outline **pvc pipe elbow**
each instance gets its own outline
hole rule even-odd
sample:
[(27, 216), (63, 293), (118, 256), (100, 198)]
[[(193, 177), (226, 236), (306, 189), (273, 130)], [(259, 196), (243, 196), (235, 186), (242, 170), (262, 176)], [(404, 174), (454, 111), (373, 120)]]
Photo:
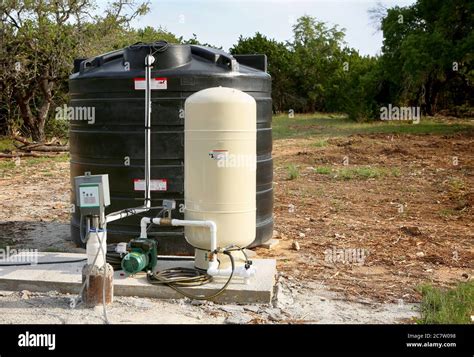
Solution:
[(219, 271), (218, 267), (219, 265), (219, 263), (215, 260), (209, 262), (209, 266), (207, 270), (207, 274), (213, 276), (217, 276)]
[[(210, 262), (209, 269), (208, 267), (207, 274), (208, 274), (212, 276), (230, 276), (232, 273), (232, 268), (222, 269), (218, 269), (218, 263), (216, 262)], [(242, 267), (236, 267), (234, 270), (233, 275), (236, 276), (244, 278), (250, 278), (256, 275), (256, 271), (254, 267), (249, 267), (247, 270), (245, 267), (241, 266)]]

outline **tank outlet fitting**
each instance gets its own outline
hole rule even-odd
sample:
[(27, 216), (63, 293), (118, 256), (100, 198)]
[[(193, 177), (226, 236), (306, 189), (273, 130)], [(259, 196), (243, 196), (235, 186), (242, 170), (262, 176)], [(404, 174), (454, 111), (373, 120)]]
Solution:
[[(209, 262), (209, 267), (206, 273), (212, 276), (230, 276), (232, 273), (232, 268), (220, 269), (218, 268), (219, 264), (217, 261), (214, 260)], [(253, 277), (256, 273), (256, 269), (251, 265), (248, 269), (244, 266), (235, 267), (233, 275), (247, 279)]]

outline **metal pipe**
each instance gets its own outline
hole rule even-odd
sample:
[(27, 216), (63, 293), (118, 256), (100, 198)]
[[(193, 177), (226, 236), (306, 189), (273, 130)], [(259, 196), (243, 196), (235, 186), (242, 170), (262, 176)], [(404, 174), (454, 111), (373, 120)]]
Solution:
[(144, 165), (145, 177), (144, 204), (144, 208), (135, 208), (112, 213), (106, 216), (105, 220), (107, 223), (141, 213), (149, 211), (151, 208), (151, 189), (150, 185), (151, 177), (151, 114), (152, 110), (151, 101), (151, 68), (156, 59), (151, 55), (147, 55), (145, 58), (145, 81), (146, 85), (145, 92), (145, 143), (144, 151), (145, 155)]
[(144, 207), (151, 208), (151, 190), (150, 186), (151, 166), (151, 112), (152, 112), (151, 105), (151, 69), (155, 59), (152, 55), (147, 55), (145, 58), (145, 80), (146, 84), (145, 95), (145, 196)]
[(139, 208), (129, 209), (109, 214), (105, 218), (107, 223), (117, 220), (141, 213), (146, 212), (150, 210), (150, 208), (148, 208), (142, 207), (144, 208)]

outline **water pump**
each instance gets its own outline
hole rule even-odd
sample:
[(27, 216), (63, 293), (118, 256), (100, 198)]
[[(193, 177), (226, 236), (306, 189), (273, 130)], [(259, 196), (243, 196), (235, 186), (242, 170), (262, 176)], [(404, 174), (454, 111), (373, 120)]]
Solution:
[(157, 245), (155, 240), (143, 238), (137, 238), (129, 242), (127, 249), (130, 252), (122, 259), (121, 266), (123, 271), (131, 275), (135, 274), (142, 271), (153, 271), (156, 266), (157, 262)]

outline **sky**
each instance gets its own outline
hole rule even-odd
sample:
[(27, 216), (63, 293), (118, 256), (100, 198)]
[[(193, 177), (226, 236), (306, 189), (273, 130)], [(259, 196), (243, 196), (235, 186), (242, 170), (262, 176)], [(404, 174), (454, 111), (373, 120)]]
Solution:
[[(369, 16), (368, 10), (377, 4), (376, 0), (253, 0), (151, 0), (151, 11), (146, 15), (133, 23), (132, 26), (137, 27), (151, 26), (156, 28), (160, 26), (178, 36), (182, 36), (186, 39), (191, 38), (195, 33), (200, 42), (222, 47), (226, 51), (236, 43), (240, 35), (246, 37), (253, 36), (256, 32), (260, 32), (268, 37), (281, 41), (292, 40), (292, 26), (298, 17), (306, 14), (313, 16), (320, 20), (346, 29), (346, 35), (345, 39), (349, 46), (359, 50), (361, 55), (375, 55), (380, 52), (383, 40), (382, 33), (376, 29)], [(385, 7), (400, 6), (406, 6), (412, 4), (416, 0), (379, 0)]]

